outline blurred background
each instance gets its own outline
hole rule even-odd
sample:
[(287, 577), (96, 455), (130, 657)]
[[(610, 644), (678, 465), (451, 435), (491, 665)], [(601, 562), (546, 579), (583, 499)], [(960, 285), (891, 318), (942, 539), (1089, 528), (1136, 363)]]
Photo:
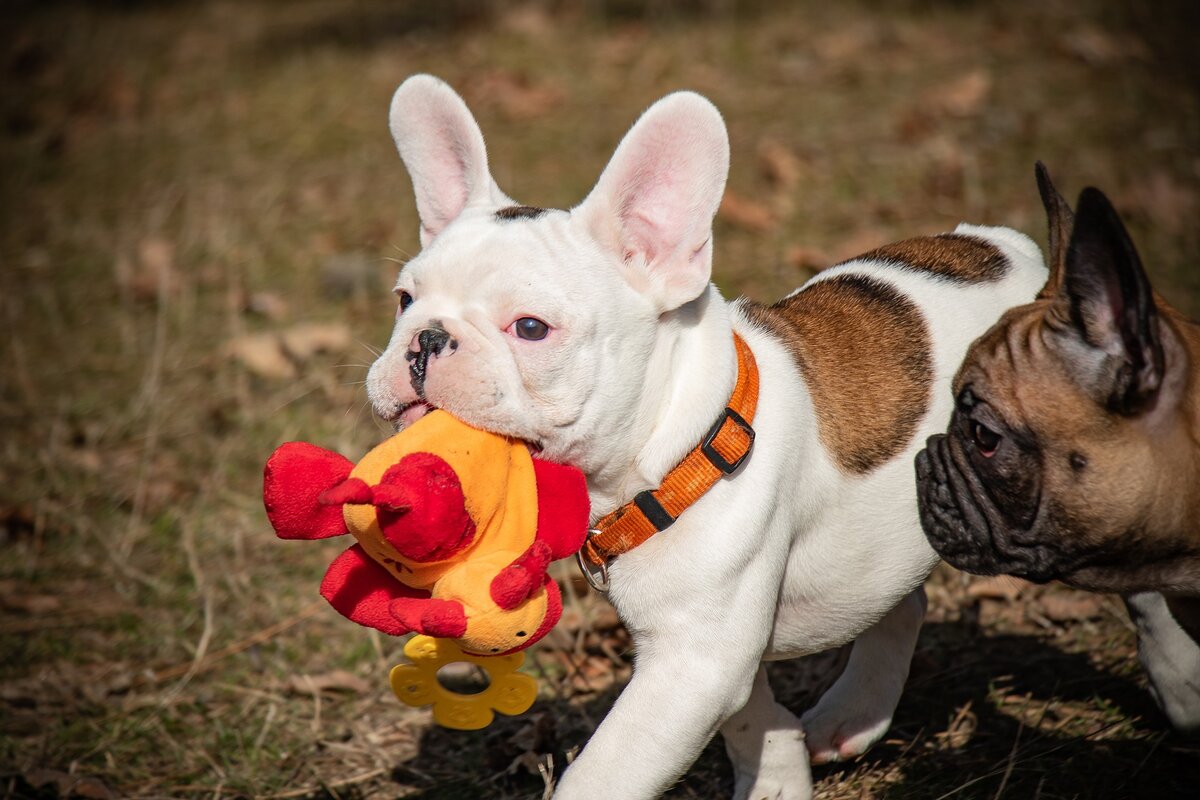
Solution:
[[(569, 604), (562, 623), (529, 660), (543, 694), (533, 712), (470, 735), (431, 728), (428, 712), (402, 708), (385, 686), (400, 643), (346, 622), (319, 600), (317, 585), (342, 543), (276, 541), (260, 507), (261, 464), (278, 442), (303, 438), (356, 458), (390, 432), (367, 409), (361, 380), (391, 328), (395, 272), (419, 248), (411, 188), (385, 126), (390, 94), (407, 75), (424, 70), (450, 81), (479, 117), (499, 186), (523, 203), (570, 208), (586, 194), (624, 131), (652, 100), (683, 87), (707, 94), (725, 114), (733, 143), (732, 174), (716, 228), (715, 280), (726, 295), (772, 300), (832, 263), (894, 239), (948, 230), (961, 221), (1012, 226), (1045, 241), (1032, 164), (1042, 158), (1069, 199), (1089, 183), (1104, 188), (1123, 214), (1159, 291), (1187, 313), (1200, 314), (1200, 61), (1200, 4), (1087, 0), (768, 2), (764, 0), (566, 0), (66, 2), (8, 0), (0, 10), (0, 426), (0, 784), (6, 797), (542, 797), (547, 781), (585, 740), (630, 672), (631, 644), (609, 608), (560, 564)], [(1200, 747), (1167, 733), (1132, 659), (1133, 637), (1117, 600), (1007, 580), (975, 580), (941, 567), (930, 582), (931, 612), (893, 730), (866, 758), (816, 770), (818, 797), (1192, 797), (1200, 778)], [(797, 710), (809, 703), (839, 665), (838, 653), (773, 668), (779, 695)], [(726, 797), (732, 780), (720, 742), (712, 744), (670, 797)]]

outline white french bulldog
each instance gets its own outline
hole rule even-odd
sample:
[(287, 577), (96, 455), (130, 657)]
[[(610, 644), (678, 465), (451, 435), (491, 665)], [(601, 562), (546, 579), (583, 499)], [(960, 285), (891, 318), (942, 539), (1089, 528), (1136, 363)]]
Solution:
[[(610, 597), (637, 644), (631, 683), (557, 785), (556, 798), (647, 798), (659, 795), (684, 773), (717, 730), (722, 732), (736, 772), (736, 798), (810, 798), (810, 762), (859, 755), (886, 731), (903, 686), (926, 603), (921, 584), (936, 561), (918, 522), (912, 462), (915, 453), (951, 414), (950, 381), (968, 345), (1010, 306), (1031, 300), (1047, 278), (1040, 251), (1027, 237), (1007, 229), (962, 226), (953, 234), (908, 240), (829, 269), (775, 306), (726, 302), (710, 282), (713, 224), (730, 163), (723, 118), (709, 101), (691, 92), (671, 94), (652, 106), (627, 134), (590, 195), (570, 212), (515, 205), (490, 176), (482, 133), (461, 98), (441, 80), (418, 74), (399, 87), (390, 108), (390, 128), (414, 184), (423, 250), (402, 269), (396, 287), (401, 305), (388, 349), (370, 369), (367, 386), (376, 413), (402, 428), (437, 406), (478, 427), (527, 440), (546, 459), (576, 466), (586, 473), (594, 517), (606, 514), (659, 483), (698, 444), (729, 402), (738, 372), (733, 331), (748, 343), (761, 375), (753, 451), (741, 466), (706, 492), (667, 529), (609, 563)], [(816, 652), (855, 641), (845, 672), (800, 720), (774, 701), (762, 663)]]

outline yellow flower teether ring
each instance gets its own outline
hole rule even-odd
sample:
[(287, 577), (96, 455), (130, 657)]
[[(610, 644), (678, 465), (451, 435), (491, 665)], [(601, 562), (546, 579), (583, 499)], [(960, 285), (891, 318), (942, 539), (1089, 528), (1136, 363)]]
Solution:
[[(431, 705), (435, 722), (445, 727), (460, 730), (479, 730), (491, 724), (495, 711), (509, 716), (523, 713), (530, 708), (536, 697), (536, 682), (532, 677), (515, 672), (524, 662), (524, 652), (492, 657), (479, 657), (463, 652), (452, 640), (416, 635), (405, 644), (404, 654), (413, 663), (397, 665), (390, 671), (390, 683), (394, 693), (401, 702), (414, 707)], [(479, 666), (488, 674), (489, 684), (483, 691), (472, 694), (463, 694), (446, 689), (437, 678), (438, 670), (449, 663), (468, 662)]]

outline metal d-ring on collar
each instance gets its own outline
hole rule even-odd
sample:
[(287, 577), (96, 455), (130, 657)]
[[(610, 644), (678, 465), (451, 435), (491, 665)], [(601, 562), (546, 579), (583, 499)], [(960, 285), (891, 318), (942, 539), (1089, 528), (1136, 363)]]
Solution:
[[(580, 571), (587, 582), (593, 589), (603, 594), (607, 594), (609, 589), (609, 578), (606, 560), (594, 566), (584, 555), (584, 548), (580, 548), (575, 554)], [(589, 538), (601, 532), (595, 528), (590, 528), (586, 534)]]

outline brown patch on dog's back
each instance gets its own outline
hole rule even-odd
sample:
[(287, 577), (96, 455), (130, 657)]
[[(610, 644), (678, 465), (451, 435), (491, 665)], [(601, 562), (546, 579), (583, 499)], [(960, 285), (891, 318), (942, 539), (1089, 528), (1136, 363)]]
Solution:
[(960, 282), (969, 283), (993, 281), (1002, 278), (1008, 269), (1009, 261), (995, 245), (983, 239), (968, 235), (951, 233), (909, 239), (886, 245), (856, 258), (880, 260), (899, 267), (926, 272)]
[(837, 465), (846, 472), (865, 474), (897, 455), (908, 444), (927, 408), (932, 374), (932, 359), (927, 329), (919, 310), (897, 290), (863, 275), (845, 275), (817, 282), (770, 307), (748, 302), (744, 308), (749, 319), (779, 338), (792, 353), (808, 385), (819, 424), (820, 438)]
[(546, 213), (547, 209), (543, 208), (523, 205), (519, 205), (501, 208), (495, 212), (495, 218), (500, 221), (520, 219), (535, 219)]

